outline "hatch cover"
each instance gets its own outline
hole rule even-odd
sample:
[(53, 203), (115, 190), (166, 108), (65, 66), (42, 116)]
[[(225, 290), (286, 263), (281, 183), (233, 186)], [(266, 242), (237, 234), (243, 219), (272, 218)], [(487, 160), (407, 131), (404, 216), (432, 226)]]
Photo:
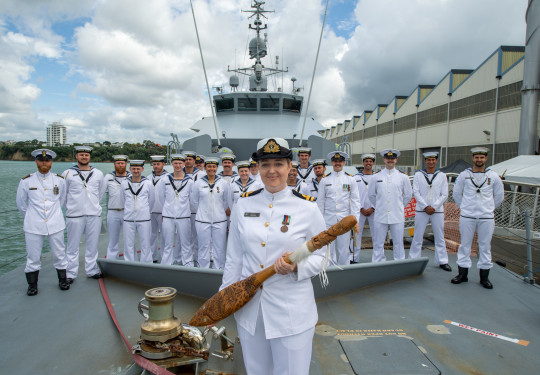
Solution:
[(440, 372), (437, 368), (418, 347), (413, 340), (397, 337), (369, 337), (371, 338), (361, 340), (339, 339), (340, 343), (356, 375), (424, 375), (439, 375)]

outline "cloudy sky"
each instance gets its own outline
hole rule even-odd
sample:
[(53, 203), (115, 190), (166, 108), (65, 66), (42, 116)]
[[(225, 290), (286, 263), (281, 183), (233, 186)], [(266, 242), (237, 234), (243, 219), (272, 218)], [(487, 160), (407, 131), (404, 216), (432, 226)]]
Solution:
[[(141, 142), (146, 139), (165, 144), (173, 131), (182, 140), (195, 135), (189, 128), (199, 118), (211, 115), (189, 0), (1, 0), (0, 5), (0, 140), (45, 139), (45, 128), (50, 122), (59, 121), (68, 127), (68, 142), (115, 141)], [(378, 103), (387, 103), (396, 95), (409, 95), (418, 84), (436, 84), (451, 69), (474, 69), (501, 45), (524, 45), (526, 0), (330, 0), (309, 113), (327, 127), (371, 109)], [(268, 15), (268, 35), (271, 59), (263, 61), (269, 66), (277, 55), (290, 72), (283, 80), (286, 93), (292, 89), (290, 77), (297, 77), (296, 86), (306, 88), (302, 93), (307, 98), (326, 2), (317, 0), (266, 0), (266, 10), (276, 10)], [(250, 0), (193, 0), (210, 86), (228, 86), (227, 66), (247, 66), (246, 43), (255, 35), (247, 29), (246, 15), (240, 9), (249, 9)]]

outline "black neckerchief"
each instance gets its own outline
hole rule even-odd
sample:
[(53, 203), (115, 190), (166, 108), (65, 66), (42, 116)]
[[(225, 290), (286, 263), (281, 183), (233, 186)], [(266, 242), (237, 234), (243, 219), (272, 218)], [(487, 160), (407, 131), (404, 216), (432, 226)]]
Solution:
[[(480, 193), (481, 189), (489, 179), (488, 177), (485, 177), (484, 181), (479, 185), (477, 185), (474, 181), (474, 176), (472, 175), (471, 174), (470, 179), (472, 183), (476, 188), (477, 189), (476, 192), (479, 193)], [(484, 172), (473, 172), (471, 167), (470, 169), (469, 167), (470, 172), (473, 173), (482, 173), (486, 174), (487, 173), (489, 169), (485, 168)]]
[(426, 169), (421, 170), (421, 171), (427, 182), (430, 188), (431, 188), (433, 182), (436, 176), (439, 174), (440, 170), (436, 169), (434, 172), (432, 177), (431, 180), (429, 179), (428, 174)]
[(213, 184), (209, 184), (211, 183), (209, 181), (207, 175), (206, 175), (202, 178), (203, 182), (204, 180), (210, 188), (211, 193), (216, 183), (221, 177), (218, 175), (215, 176), (215, 179)]
[(307, 170), (305, 175), (303, 175), (300, 171), (300, 165), (298, 169), (297, 167), (297, 172), (300, 177), (304, 182), (308, 176), (311, 172), (313, 168), (313, 165), (308, 162), (308, 165)]
[(157, 182), (155, 179), (156, 176), (161, 177), (167, 174), (166, 173), (164, 170), (160, 175), (156, 175), (154, 171), (152, 171), (152, 180), (153, 186), (157, 186), (156, 185), (159, 181), (161, 179), (157, 179)]
[(90, 168), (90, 172), (86, 179), (82, 176), (81, 171), (78, 166), (75, 166), (70, 169), (73, 169), (78, 172), (78, 176), (79, 176), (84, 186), (87, 187), (87, 184), (89, 180), (93, 174), (94, 173), (93, 169), (95, 168), (91, 167)]
[(251, 184), (252, 184), (256, 181), (254, 179), (250, 178), (249, 178), (247, 182), (245, 187), (244, 188), (240, 179), (238, 179), (234, 181), (239, 187), (241, 192), (243, 193), (247, 192), (247, 190)]
[(123, 178), (126, 178), (130, 176), (131, 175), (130, 172), (127, 172), (126, 176), (116, 176), (116, 171), (112, 171), (111, 174), (112, 175), (114, 180), (120, 185), (121, 185), (121, 181), (119, 181), (118, 182), (117, 177)]
[(312, 181), (313, 187), (314, 185), (315, 191), (319, 192), (318, 191), (318, 189), (319, 181), (316, 179), (318, 178), (313, 178)]
[(181, 190), (182, 191), (184, 189), (187, 184), (188, 180), (191, 177), (185, 176), (181, 181), (181, 186), (177, 189), (174, 182), (175, 181), (172, 175), (170, 174), (169, 173), (168, 177), (171, 183), (171, 185), (177, 197)]
[(141, 185), (137, 192), (134, 192), (131, 184), (130, 184), (132, 176), (129, 176), (128, 179), (128, 187), (134, 197), (138, 196), (141, 191), (142, 190), (144, 186), (143, 187), (142, 183), (145, 179), (145, 177), (141, 177), (141, 181), (138, 183), (141, 183)]

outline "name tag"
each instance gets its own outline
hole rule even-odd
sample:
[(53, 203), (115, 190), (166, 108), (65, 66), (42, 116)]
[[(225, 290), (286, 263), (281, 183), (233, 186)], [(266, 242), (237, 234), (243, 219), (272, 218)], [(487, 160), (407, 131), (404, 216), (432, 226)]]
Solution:
[(169, 183), (165, 183), (165, 185), (172, 185)]
[(239, 193), (239, 191), (233, 191), (233, 194), (235, 194)]
[(209, 188), (209, 186), (204, 186), (201, 188)]
[(244, 215), (244, 217), (260, 217), (260, 213), (245, 212)]
[(37, 187), (30, 187), (29, 190), (37, 190)]
[(332, 184), (325, 184), (325, 186), (332, 186)]
[(383, 180), (377, 180), (377, 182), (383, 182)]

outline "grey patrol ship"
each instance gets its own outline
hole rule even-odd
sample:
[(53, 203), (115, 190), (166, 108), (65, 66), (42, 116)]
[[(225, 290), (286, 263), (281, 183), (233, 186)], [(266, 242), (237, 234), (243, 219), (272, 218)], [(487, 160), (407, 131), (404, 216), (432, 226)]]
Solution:
[[(408, 374), (536, 374), (540, 366), (539, 346), (540, 328), (540, 289), (520, 276), (496, 264), (489, 275), (495, 289), (484, 290), (473, 271), (468, 283), (453, 286), (450, 282), (451, 275), (434, 264), (432, 245), (426, 241), (421, 258), (371, 264), (371, 250), (362, 250), (359, 264), (328, 268), (329, 286), (323, 290), (317, 277), (312, 280), (316, 295), (319, 318), (314, 339), (310, 374)], [(0, 276), (0, 297), (2, 374), (149, 374), (141, 366), (141, 353), (153, 358), (152, 373), (171, 365), (167, 370), (185, 374), (242, 373), (241, 344), (236, 341), (236, 325), (232, 317), (223, 320), (211, 331), (185, 325), (205, 300), (215, 293), (221, 283), (222, 271), (110, 260), (104, 259), (108, 240), (106, 232), (100, 235), (100, 267), (105, 277), (101, 280), (79, 277), (68, 292), (59, 290), (50, 252), (43, 254), (38, 296), (27, 297), (23, 266)], [(166, 353), (141, 348), (141, 338), (152, 340), (152, 334), (166, 336), (176, 329), (180, 331), (195, 351), (184, 350), (182, 357), (166, 357)], [(156, 316), (150, 304), (160, 297), (165, 297), (170, 301), (163, 318)], [(539, 14), (540, 2), (536, 0), (529, 3), (529, 12)], [(150, 325), (151, 321), (172, 323), (175, 328), (165, 331), (158, 324)], [(456, 270), (456, 254), (449, 254), (449, 264)], [(517, 248), (516, 242), (507, 241), (502, 246)], [(171, 288), (175, 288), (178, 294), (172, 299)], [(84, 252), (84, 243), (81, 249), (81, 264)]]

